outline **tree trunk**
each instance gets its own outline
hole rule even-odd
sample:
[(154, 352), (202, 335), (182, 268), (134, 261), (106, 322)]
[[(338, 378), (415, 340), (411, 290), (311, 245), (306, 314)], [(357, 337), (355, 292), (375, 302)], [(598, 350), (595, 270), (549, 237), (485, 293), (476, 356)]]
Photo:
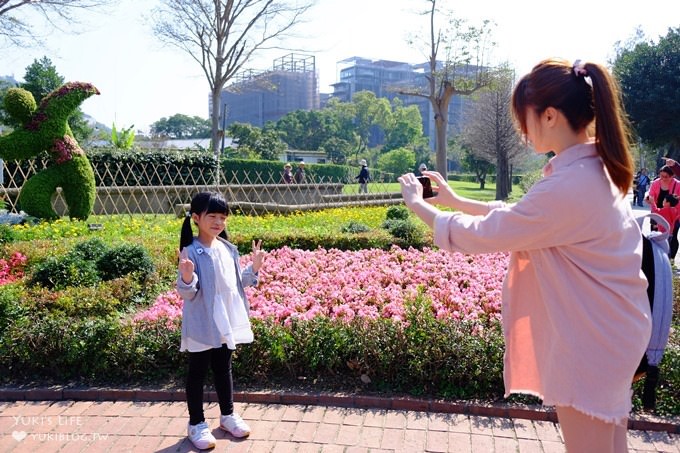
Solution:
[(450, 100), (454, 92), (453, 86), (449, 82), (444, 82), (444, 87), (443, 92), (440, 97), (431, 97), (430, 100), (435, 112), (435, 117), (436, 139), (435, 143), (436, 159), (436, 169), (446, 180), (448, 175), (447, 154), (447, 141), (448, 109)]
[(220, 114), (220, 92), (216, 90), (212, 90), (212, 106), (211, 125), (212, 129), (211, 136), (211, 147), (213, 154), (218, 159), (221, 153), (220, 146), (220, 131), (221, 131), (219, 122)]
[(497, 172), (496, 179), (496, 200), (504, 200), (508, 198), (509, 194), (509, 166), (507, 156), (504, 155), (504, 153), (500, 153), (496, 165)]

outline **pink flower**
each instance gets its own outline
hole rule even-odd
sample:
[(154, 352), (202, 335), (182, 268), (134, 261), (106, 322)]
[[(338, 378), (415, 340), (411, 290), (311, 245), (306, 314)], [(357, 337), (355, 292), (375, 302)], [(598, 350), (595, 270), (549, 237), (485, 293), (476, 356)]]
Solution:
[[(388, 251), (375, 249), (348, 251), (319, 249), (312, 251), (297, 250), (286, 247), (269, 252), (266, 263), (260, 272), (260, 286), (245, 288), (250, 305), (252, 317), (262, 319), (271, 318), (285, 325), (293, 319), (310, 319), (321, 316), (348, 322), (356, 317), (372, 319), (383, 318), (405, 322), (405, 304), (420, 296), (431, 302), (430, 309), (437, 319), (466, 320), (501, 320), (501, 290), (509, 256), (502, 253), (472, 256), (429, 249), (421, 250), (394, 247)], [(159, 296), (153, 306), (135, 317), (135, 322), (166, 320), (173, 329), (181, 315), (182, 300), (176, 292), (172, 290)], [(244, 256), (241, 261), (244, 266), (250, 262), (250, 256)]]

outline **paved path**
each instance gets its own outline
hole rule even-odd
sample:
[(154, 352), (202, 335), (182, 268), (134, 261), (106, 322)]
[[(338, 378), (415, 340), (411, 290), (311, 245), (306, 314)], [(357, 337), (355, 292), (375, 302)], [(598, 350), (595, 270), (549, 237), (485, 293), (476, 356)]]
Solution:
[[(556, 423), (545, 421), (411, 411), (330, 407), (326, 406), (236, 403), (236, 409), (251, 426), (252, 434), (247, 440), (237, 440), (217, 429), (212, 430), (217, 439), (216, 452), (321, 452), (325, 453), (402, 452), (500, 452), (553, 453), (564, 452), (564, 446)], [(79, 401), (64, 400), (60, 401), (32, 401), (0, 402), (0, 452), (195, 452), (185, 435), (188, 416), (184, 402)], [(680, 452), (680, 435), (661, 431), (630, 431), (628, 443), (631, 452)], [(215, 402), (206, 405), (206, 417), (210, 425), (216, 427), (219, 410)]]

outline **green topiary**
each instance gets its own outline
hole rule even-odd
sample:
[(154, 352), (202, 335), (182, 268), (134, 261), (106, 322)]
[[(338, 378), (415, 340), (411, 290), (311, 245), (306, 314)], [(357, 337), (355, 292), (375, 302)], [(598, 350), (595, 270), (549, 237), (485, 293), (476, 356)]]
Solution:
[(152, 258), (143, 246), (135, 244), (125, 244), (106, 251), (97, 261), (97, 267), (103, 280), (110, 280), (124, 276), (128, 274), (135, 273), (142, 279), (146, 279), (155, 269)]
[(98, 89), (89, 83), (69, 82), (46, 96), (37, 108), (31, 92), (18, 88), (11, 89), (5, 97), (5, 108), (11, 120), (19, 125), (14, 131), (0, 138), (0, 157), (7, 160), (28, 159), (46, 151), (50, 156), (51, 161), (46, 169), (40, 171), (24, 183), (18, 199), (18, 205), (29, 215), (45, 219), (55, 219), (59, 217), (51, 205), (51, 199), (57, 188), (61, 187), (69, 212), (69, 217), (84, 220), (88, 218), (93, 208), (95, 196), (95, 183), (93, 170), (84, 152), (75, 140), (67, 122), (68, 117), (77, 109), (84, 100), (94, 94), (99, 94)]
[(32, 94), (26, 90), (18, 88), (11, 88), (7, 90), (4, 99), (4, 108), (11, 120), (18, 125), (23, 125), (28, 123), (32, 114), (37, 108), (36, 102)]

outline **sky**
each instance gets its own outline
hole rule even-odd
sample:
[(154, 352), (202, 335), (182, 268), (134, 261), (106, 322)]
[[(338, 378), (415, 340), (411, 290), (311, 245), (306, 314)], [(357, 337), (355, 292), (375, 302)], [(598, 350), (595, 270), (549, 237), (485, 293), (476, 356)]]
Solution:
[[(45, 46), (26, 49), (0, 47), (0, 76), (10, 75), (22, 82), (27, 66), (46, 55), (66, 81), (92, 82), (102, 93), (83, 102), (82, 111), (109, 127), (115, 122), (118, 128), (133, 127), (146, 133), (153, 122), (178, 113), (208, 118), (209, 85), (200, 65), (178, 48), (164, 45), (154, 36), (148, 19), (150, 12), (160, 0), (120, 0), (105, 13), (78, 13), (81, 24), (78, 35), (53, 29)], [(455, 15), (475, 26), (487, 18), (495, 23), (493, 59), (497, 62), (509, 62), (521, 76), (542, 59), (555, 56), (573, 60), (579, 59), (607, 64), (615, 55), (615, 43), (629, 40), (639, 26), (647, 39), (655, 41), (667, 34), (669, 27), (680, 27), (680, 4), (675, 0), (649, 0), (642, 3), (617, 0), (571, 0), (556, 2), (541, 0), (441, 0), (440, 5), (454, 11)], [(408, 37), (429, 34), (429, 17), (418, 15), (430, 5), (426, 0), (318, 0), (295, 30), (296, 36), (280, 44), (288, 49), (315, 56), (322, 93), (332, 92), (331, 84), (337, 81), (338, 62), (353, 56), (418, 63), (427, 61), (428, 48), (408, 44)], [(292, 51), (279, 49), (263, 52), (245, 67), (261, 70), (271, 67), (273, 60)]]

